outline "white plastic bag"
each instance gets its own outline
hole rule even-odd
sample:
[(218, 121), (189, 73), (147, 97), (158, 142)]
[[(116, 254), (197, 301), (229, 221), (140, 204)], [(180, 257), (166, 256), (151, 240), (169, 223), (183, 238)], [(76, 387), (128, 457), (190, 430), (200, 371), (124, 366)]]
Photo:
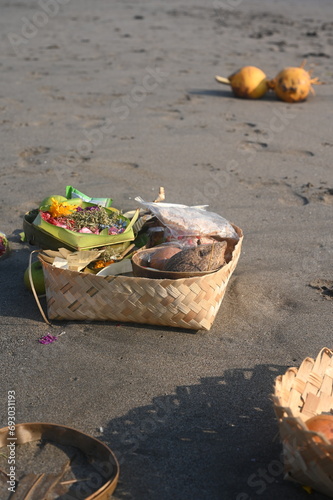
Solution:
[(143, 207), (147, 209), (158, 218), (161, 223), (168, 229), (172, 238), (177, 239), (183, 237), (210, 237), (240, 239), (232, 225), (223, 217), (213, 212), (206, 211), (204, 206), (189, 206), (178, 204), (162, 203), (146, 202), (140, 197), (134, 198)]

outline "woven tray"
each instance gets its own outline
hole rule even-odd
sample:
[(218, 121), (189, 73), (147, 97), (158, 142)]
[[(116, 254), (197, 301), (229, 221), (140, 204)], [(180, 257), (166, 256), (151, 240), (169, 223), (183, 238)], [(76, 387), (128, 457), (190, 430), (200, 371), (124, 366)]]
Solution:
[[(23, 227), (26, 241), (33, 245), (37, 245), (41, 248), (46, 249), (51, 249), (66, 248), (70, 250), (88, 249), (109, 246), (117, 247), (125, 249), (135, 238), (133, 227), (137, 220), (139, 213), (138, 209), (134, 214), (131, 221), (119, 213), (119, 218), (129, 223), (124, 232), (116, 235), (97, 235), (93, 234), (77, 233), (49, 223), (43, 220), (36, 209), (24, 216)], [(106, 208), (107, 212), (117, 211), (116, 209)], [(84, 207), (93, 205), (85, 203)]]
[[(28, 461), (28, 470), (16, 481), (15, 492), (10, 498), (20, 500), (44, 500), (54, 498), (90, 500), (109, 500), (117, 485), (119, 477), (119, 464), (114, 454), (110, 448), (99, 440), (89, 435), (70, 427), (51, 423), (33, 422), (16, 424), (13, 431), (6, 427), (0, 429), (0, 450), (8, 452), (8, 446), (13, 444), (17, 447), (26, 445), (35, 441), (50, 442), (54, 447), (61, 446), (68, 446), (82, 453), (87, 463), (91, 465), (92, 471), (85, 481), (79, 480), (76, 484), (75, 480), (72, 488), (61, 484), (62, 476), (72, 468), (73, 475), (78, 473), (80, 468), (79, 453), (75, 461), (75, 456), (62, 466), (59, 464), (59, 472), (39, 472), (38, 474), (29, 469), (34, 466)], [(23, 471), (24, 457), (24, 452), (21, 451), (21, 461), (17, 469)], [(43, 446), (40, 445), (39, 453), (43, 453)], [(15, 465), (15, 453), (13, 461)], [(47, 468), (47, 462), (43, 468)], [(50, 468), (55, 467), (51, 463)]]
[(44, 261), (41, 256), (39, 258), (43, 266), (45, 281), (48, 319), (53, 320), (107, 320), (169, 326), (198, 330), (202, 329), (207, 330), (211, 328), (224, 296), (228, 282), (237, 264), (240, 255), (243, 237), (242, 229), (234, 227), (240, 237), (233, 251), (231, 260), (218, 271), (203, 276), (173, 280), (169, 279), (152, 279), (139, 277), (119, 276), (100, 276), (70, 271), (57, 268)]
[(292, 480), (321, 492), (333, 498), (333, 445), (321, 434), (308, 430), (305, 421), (318, 414), (330, 412), (333, 408), (333, 351), (324, 347), (319, 353), (316, 359), (308, 358), (304, 359), (299, 369), (290, 367), (283, 376), (281, 375), (276, 378), (273, 398), (274, 410), (278, 420), (279, 432), (283, 447), (284, 463), (286, 474), (285, 478)]

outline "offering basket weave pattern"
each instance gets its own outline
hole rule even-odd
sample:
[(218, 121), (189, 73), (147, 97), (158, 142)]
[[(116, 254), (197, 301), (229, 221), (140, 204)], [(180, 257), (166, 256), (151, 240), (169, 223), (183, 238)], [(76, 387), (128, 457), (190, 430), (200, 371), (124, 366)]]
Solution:
[(330, 413), (333, 409), (333, 351), (324, 347), (319, 353), (316, 359), (308, 358), (304, 359), (299, 369), (290, 367), (283, 376), (281, 375), (276, 378), (273, 398), (274, 410), (277, 417), (280, 436), (283, 447), (284, 462), (286, 478), (312, 488), (333, 498), (333, 447), (323, 434), (308, 430), (305, 421), (314, 416), (323, 413)]
[(243, 236), (242, 230), (235, 225), (234, 227), (240, 237), (233, 251), (231, 260), (219, 270), (203, 276), (179, 279), (155, 279), (126, 276), (100, 276), (61, 269), (53, 266), (46, 262), (40, 257), (43, 267), (45, 281), (48, 316), (50, 320), (96, 320), (103, 321), (108, 320), (170, 326), (198, 330), (202, 329), (207, 330), (211, 328), (224, 296), (228, 282), (237, 264), (240, 255)]

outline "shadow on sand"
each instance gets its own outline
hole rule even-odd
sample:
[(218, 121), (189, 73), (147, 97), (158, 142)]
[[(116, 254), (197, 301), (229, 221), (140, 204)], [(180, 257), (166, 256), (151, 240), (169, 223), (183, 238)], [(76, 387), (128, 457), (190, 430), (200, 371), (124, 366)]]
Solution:
[[(174, 394), (154, 398), (151, 405), (135, 408), (122, 417), (113, 419), (105, 430), (102, 438), (115, 451), (120, 463), (120, 480), (114, 496), (119, 499), (180, 500), (231, 500), (276, 499), (293, 500), (304, 499), (307, 495), (302, 488), (283, 479), (282, 450), (278, 437), (278, 430), (270, 398), (275, 377), (285, 372), (287, 367), (274, 365), (259, 365), (252, 369), (239, 369), (227, 370), (222, 377), (202, 378), (196, 386), (178, 386)], [(314, 492), (311, 500), (318, 500), (326, 497)]]
[[(227, 85), (224, 89), (220, 90), (206, 89), (192, 89), (188, 91), (188, 95), (206, 96), (217, 97), (221, 97), (240, 100), (241, 98), (234, 96), (232, 90)], [(266, 93), (263, 97), (260, 98), (260, 101), (273, 101), (278, 103), (282, 103), (282, 101), (278, 101), (274, 93), (270, 91)], [(254, 102), (258, 101), (258, 99), (245, 99), (249, 102)]]

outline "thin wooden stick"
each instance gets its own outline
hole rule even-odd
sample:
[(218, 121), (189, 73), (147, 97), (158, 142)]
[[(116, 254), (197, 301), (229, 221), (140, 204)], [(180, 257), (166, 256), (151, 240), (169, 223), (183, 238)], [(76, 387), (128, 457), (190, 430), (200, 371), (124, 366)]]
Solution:
[(165, 192), (164, 187), (160, 187), (159, 189), (159, 193), (158, 197), (154, 200), (154, 204), (155, 203), (161, 202), (165, 200)]
[(32, 257), (33, 253), (40, 252), (40, 250), (35, 250), (30, 253), (29, 259), (29, 263), (28, 274), (31, 287), (32, 291), (38, 307), (44, 320), (48, 325), (52, 327), (53, 326), (47, 318), (40, 303), (34, 284), (32, 274), (32, 268), (31, 270), (32, 262)]
[(120, 254), (120, 259), (118, 260), (122, 260), (125, 256), (127, 254), (135, 247), (135, 245), (133, 242), (129, 247)]
[(87, 481), (90, 479), (88, 478), (84, 478), (82, 479), (76, 479), (68, 480), (60, 482), (61, 485), (67, 485), (74, 484), (74, 483)]

